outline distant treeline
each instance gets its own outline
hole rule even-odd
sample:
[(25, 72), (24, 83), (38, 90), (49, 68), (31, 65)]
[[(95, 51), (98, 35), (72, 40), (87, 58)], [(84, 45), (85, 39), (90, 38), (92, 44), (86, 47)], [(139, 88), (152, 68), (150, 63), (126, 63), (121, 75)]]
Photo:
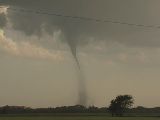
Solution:
[(35, 109), (23, 106), (6, 106), (0, 107), (0, 114), (16, 114), (31, 113), (106, 113), (108, 111), (107, 108), (103, 107), (105, 108), (100, 108), (92, 106), (93, 107), (85, 107), (80, 105), (76, 105), (74, 106), (65, 106), (53, 108), (49, 107), (51, 108), (35, 108)]
[[(52, 108), (37, 108), (35, 109), (23, 106), (6, 106), (0, 107), (0, 114), (23, 114), (30, 113), (28, 114), (33, 113), (109, 113), (108, 108), (106, 107), (99, 108), (94, 106), (89, 107), (85, 107), (80, 105), (76, 105), (74, 106), (67, 106)], [(130, 109), (127, 110), (126, 113), (131, 115), (134, 114), (139, 115), (137, 114), (142, 114), (144, 113), (145, 115), (155, 113), (157, 113), (157, 115), (160, 115), (160, 107), (152, 108), (147, 108), (139, 106), (139, 107), (134, 108)]]

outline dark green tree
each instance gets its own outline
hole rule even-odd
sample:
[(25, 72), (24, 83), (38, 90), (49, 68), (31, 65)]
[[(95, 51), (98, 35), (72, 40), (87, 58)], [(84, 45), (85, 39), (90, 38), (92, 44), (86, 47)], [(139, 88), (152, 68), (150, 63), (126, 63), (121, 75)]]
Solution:
[(116, 97), (116, 98), (111, 101), (109, 108), (108, 108), (112, 115), (113, 116), (123, 116), (123, 114), (127, 108), (128, 109), (131, 108), (134, 102), (134, 100), (132, 96), (130, 95), (120, 95)]

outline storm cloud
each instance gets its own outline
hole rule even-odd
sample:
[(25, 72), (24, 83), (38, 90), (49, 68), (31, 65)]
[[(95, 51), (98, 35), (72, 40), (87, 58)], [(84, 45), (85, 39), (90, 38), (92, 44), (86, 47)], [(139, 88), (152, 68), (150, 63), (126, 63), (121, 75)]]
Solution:
[[(12, 24), (14, 29), (18, 30), (23, 31), (28, 35), (36, 34), (40, 36), (44, 30), (50, 34), (54, 31), (59, 29), (63, 31), (64, 38), (67, 43), (72, 47), (72, 51), (76, 51), (76, 46), (83, 45), (87, 44), (89, 41), (88, 37), (94, 37), (93, 40), (98, 41), (102, 40), (107, 42), (118, 42), (122, 44), (134, 46), (150, 46), (150, 38), (147, 37), (148, 32), (152, 36), (159, 34), (159, 32), (155, 32), (152, 28), (148, 30), (148, 29), (141, 27), (122, 25), (107, 23), (97, 23), (93, 21), (86, 21), (78, 19), (44, 15), (39, 14), (8, 10), (8, 16)], [(119, 21), (131, 23), (149, 25), (157, 25), (160, 18), (156, 18), (156, 22), (153, 18), (153, 12), (155, 17), (157, 17), (155, 13), (156, 8), (152, 7), (160, 2), (158, 1), (153, 2), (150, 0), (119, 0), (121, 1), (113, 0), (103, 0), (99, 1), (95, 0), (47, 0), (22, 0), (24, 1), (18, 0), (0, 0), (1, 4), (10, 6), (12, 8), (20, 8), (27, 9), (35, 11), (42, 11), (48, 13), (52, 13), (72, 16), (76, 16), (111, 20), (115, 21)], [(146, 35), (141, 34), (137, 34), (138, 37), (134, 39), (132, 34), (136, 34), (135, 30)], [(160, 44), (156, 39), (151, 45), (156, 46)], [(151, 12), (147, 12), (149, 8)]]

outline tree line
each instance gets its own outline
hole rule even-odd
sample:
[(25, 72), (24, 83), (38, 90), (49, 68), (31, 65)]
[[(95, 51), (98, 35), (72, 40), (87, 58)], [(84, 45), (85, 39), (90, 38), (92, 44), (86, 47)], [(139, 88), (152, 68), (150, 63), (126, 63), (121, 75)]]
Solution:
[(113, 116), (123, 116), (124, 114), (125, 113), (133, 115), (134, 114), (138, 115), (139, 114), (146, 114), (159, 113), (158, 115), (160, 115), (160, 111), (160, 107), (152, 108), (146, 108), (141, 106), (135, 107), (137, 108), (132, 108), (133, 104), (134, 104), (134, 100), (132, 96), (130, 95), (120, 95), (115, 98), (116, 99), (111, 100), (110, 104), (108, 107), (104, 107), (100, 108), (93, 106), (87, 107), (79, 105), (71, 106), (66, 106), (51, 108), (36, 108), (34, 109), (29, 107), (21, 106), (4, 106), (0, 107), (0, 114), (24, 114), (40, 113), (38, 114), (45, 113), (80, 113), (102, 113), (106, 114), (107, 113), (112, 115)]

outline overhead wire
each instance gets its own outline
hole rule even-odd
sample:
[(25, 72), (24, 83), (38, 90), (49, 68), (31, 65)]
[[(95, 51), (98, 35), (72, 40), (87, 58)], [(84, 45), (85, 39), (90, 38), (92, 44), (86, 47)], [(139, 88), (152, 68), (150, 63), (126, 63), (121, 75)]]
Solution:
[[(53, 16), (67, 18), (78, 20), (88, 21), (102, 23), (106, 23), (117, 24), (131, 26), (141, 27), (148, 28), (153, 28), (160, 29), (160, 25), (150, 25), (140, 24), (125, 22), (119, 21), (108, 19), (102, 19), (87, 17), (77, 16), (67, 15), (50, 12), (47, 12), (43, 10), (44, 11), (40, 10), (27, 9), (21, 8), (15, 8), (9, 7), (6, 9), (16, 12), (31, 13), (43, 15)], [(5, 7), (0, 7), (0, 8), (4, 8)]]

